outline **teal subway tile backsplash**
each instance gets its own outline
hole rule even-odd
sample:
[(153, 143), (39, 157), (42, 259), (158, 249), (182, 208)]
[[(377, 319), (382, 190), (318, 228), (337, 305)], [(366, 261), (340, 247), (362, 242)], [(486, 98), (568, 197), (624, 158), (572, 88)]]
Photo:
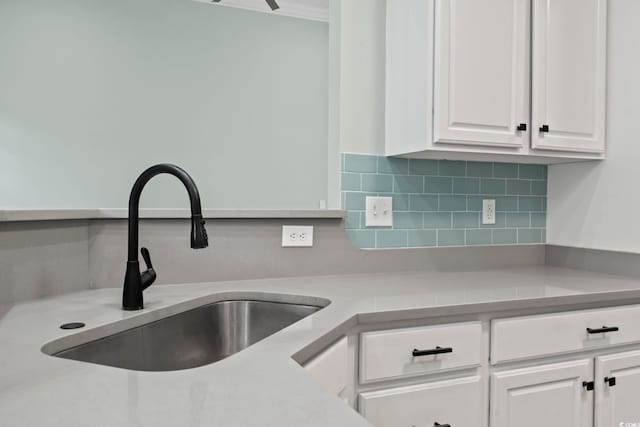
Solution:
[(518, 243), (522, 244), (543, 243), (542, 238), (542, 230), (540, 229), (522, 228), (518, 230)]
[(493, 177), (493, 163), (481, 162), (467, 162), (467, 166), (466, 170), (467, 172), (467, 176), (472, 177)]
[(341, 177), (341, 181), (342, 191), (361, 191), (361, 175), (354, 173), (342, 173)]
[[(349, 238), (355, 246), (363, 248), (393, 248), (472, 245), (503, 245), (544, 243), (546, 238), (547, 167), (543, 165), (411, 159), (352, 154), (342, 154), (342, 182), (343, 206), (348, 211), (345, 226)], [(376, 228), (367, 228), (365, 222), (365, 202), (367, 196), (393, 197), (394, 227)], [(484, 199), (496, 199), (496, 225), (481, 224), (482, 203)]]
[(547, 183), (546, 179), (541, 181), (532, 181), (532, 190), (531, 194), (534, 195), (547, 195)]
[(408, 230), (380, 230), (376, 232), (376, 243), (377, 247), (390, 248), (397, 248), (408, 247)]
[(448, 229), (452, 227), (452, 213), (448, 212), (428, 212), (423, 214), (424, 222), (424, 229)]
[(391, 175), (367, 174), (363, 174), (361, 183), (363, 191), (378, 192), (393, 192), (393, 176)]
[(545, 180), (546, 178), (547, 170), (546, 166), (542, 165), (528, 164), (524, 164), (519, 166), (519, 175), (518, 175), (520, 179)]
[(470, 229), (466, 231), (466, 245), (492, 245), (492, 230), (486, 229)]
[(439, 211), (467, 211), (467, 197), (463, 195), (439, 195)]
[(520, 212), (516, 213), (506, 213), (506, 227), (512, 227), (516, 228), (520, 227), (524, 227), (528, 228), (530, 225), (530, 213), (525, 213)]
[(393, 175), (394, 183), (394, 192), (399, 193), (423, 193), (424, 186), (423, 183), (423, 176), (399, 175)]
[(506, 181), (502, 179), (484, 178), (480, 180), (480, 194), (485, 194), (506, 195)]
[[(424, 211), (429, 212), (438, 210), (439, 199), (438, 195), (409, 195), (409, 210), (414, 211)], [(394, 211), (395, 209), (395, 199), (394, 202)]]
[(478, 229), (480, 225), (480, 218), (481, 214), (478, 212), (453, 212), (453, 228)]
[(409, 174), (409, 160), (402, 158), (396, 158), (378, 157), (378, 173), (383, 174), (392, 174), (405, 175)]
[(423, 175), (438, 176), (438, 162), (434, 160), (423, 160), (419, 162), (413, 161), (409, 162), (409, 174), (414, 175)]
[(443, 176), (462, 177), (466, 176), (466, 168), (467, 162), (461, 161), (454, 161), (442, 160), (438, 162), (438, 175)]
[(425, 177), (424, 192), (427, 193), (440, 194), (453, 193), (453, 179), (448, 177)]
[(438, 230), (438, 246), (460, 246), (465, 245), (465, 230)]
[(480, 190), (480, 180), (477, 178), (454, 178), (453, 183), (453, 193), (460, 194), (479, 194)]
[(370, 173), (378, 173), (378, 159), (376, 156), (358, 155), (349, 155), (344, 158), (344, 172)]
[(504, 228), (502, 229), (496, 229), (492, 230), (493, 232), (493, 244), (499, 245), (518, 244), (518, 235), (516, 229), (508, 229)]
[(416, 230), (408, 233), (408, 247), (431, 247), (437, 245), (437, 230)]
[(375, 238), (375, 230), (347, 230), (347, 236), (354, 246), (362, 248), (375, 248), (376, 241)]
[(423, 214), (420, 212), (396, 212), (393, 217), (394, 223), (394, 227), (398, 229), (423, 229)]
[(526, 180), (514, 179), (510, 179), (506, 181), (507, 185), (507, 195), (531, 195), (531, 181)]

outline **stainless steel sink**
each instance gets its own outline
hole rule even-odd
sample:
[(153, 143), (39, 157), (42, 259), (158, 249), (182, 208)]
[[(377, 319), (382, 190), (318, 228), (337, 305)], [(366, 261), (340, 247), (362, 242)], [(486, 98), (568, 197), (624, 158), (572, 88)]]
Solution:
[(323, 307), (276, 302), (238, 300), (217, 302), (128, 330), (91, 342), (55, 353), (52, 356), (133, 370), (146, 371), (170, 371), (192, 368), (209, 364), (221, 360), (238, 352), (321, 309)]

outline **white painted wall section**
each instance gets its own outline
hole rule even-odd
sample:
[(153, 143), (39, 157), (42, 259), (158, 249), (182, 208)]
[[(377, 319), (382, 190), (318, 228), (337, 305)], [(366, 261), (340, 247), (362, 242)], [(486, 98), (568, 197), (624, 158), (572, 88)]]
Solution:
[(609, 2), (609, 15), (607, 101), (607, 160), (600, 162), (550, 166), (549, 171), (548, 243), (553, 244), (596, 249), (626, 251), (640, 253), (640, 147), (636, 134), (640, 117), (640, 78), (640, 57), (637, 45), (640, 33), (636, 18), (640, 15), (640, 2), (633, 0), (616, 0)]

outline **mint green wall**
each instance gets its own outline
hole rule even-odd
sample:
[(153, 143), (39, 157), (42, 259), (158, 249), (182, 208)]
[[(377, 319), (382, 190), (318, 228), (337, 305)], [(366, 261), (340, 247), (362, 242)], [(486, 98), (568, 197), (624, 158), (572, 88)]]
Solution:
[[(0, 4), (0, 208), (89, 207), (125, 207), (132, 182), (145, 167), (158, 162), (175, 162), (191, 172), (199, 185), (206, 208), (317, 208), (319, 200), (327, 200), (328, 24), (192, 2), (188, 0), (4, 0)], [(186, 196), (176, 181), (163, 177), (150, 185), (144, 199), (146, 207), (186, 207)]]

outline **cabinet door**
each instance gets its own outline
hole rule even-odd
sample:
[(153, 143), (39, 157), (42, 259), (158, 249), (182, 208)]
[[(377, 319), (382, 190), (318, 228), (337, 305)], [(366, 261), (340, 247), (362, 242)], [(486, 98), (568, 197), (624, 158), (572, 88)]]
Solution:
[(537, 149), (592, 153), (603, 153), (605, 149), (605, 124), (607, 0), (534, 0), (533, 30), (532, 127), (532, 148)]
[(331, 392), (342, 397), (349, 382), (348, 363), (348, 346), (347, 337), (344, 337), (333, 344), (311, 360), (304, 366), (318, 382)]
[[(530, 102), (530, 42), (530, 0), (436, 0), (436, 13), (434, 108), (434, 143), (456, 144), (519, 148), (528, 145)], [(527, 126), (527, 131), (517, 130), (520, 124)]]
[(465, 427), (484, 427), (486, 418), (484, 409), (485, 383), (479, 376), (443, 381), (365, 393), (360, 395), (359, 404), (361, 414), (377, 427), (432, 427), (438, 424)]
[(496, 373), (492, 374), (491, 401), (491, 427), (585, 427), (593, 424), (593, 391), (587, 391), (583, 386), (583, 381), (593, 381), (593, 359), (586, 359), (578, 361), (539, 366)]
[[(640, 406), (639, 402), (640, 390), (640, 351), (628, 352), (596, 358), (596, 375), (595, 379), (596, 385), (596, 427), (607, 427), (640, 423)], [(615, 384), (609, 381), (605, 383), (605, 378), (610, 379), (615, 377)]]

